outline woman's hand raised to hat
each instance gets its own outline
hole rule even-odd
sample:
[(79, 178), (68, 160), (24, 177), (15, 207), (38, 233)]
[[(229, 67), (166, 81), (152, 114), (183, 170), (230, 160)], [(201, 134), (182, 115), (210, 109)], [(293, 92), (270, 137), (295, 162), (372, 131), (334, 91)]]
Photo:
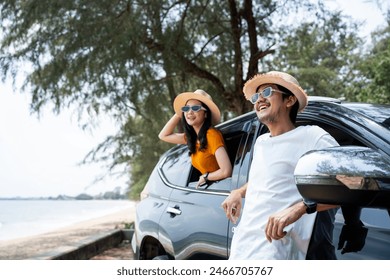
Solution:
[(160, 139), (166, 142), (174, 144), (186, 144), (184, 133), (175, 133), (174, 131), (176, 127), (179, 123), (181, 119), (181, 116), (175, 113), (171, 118), (166, 124), (160, 132), (158, 136), (159, 138)]

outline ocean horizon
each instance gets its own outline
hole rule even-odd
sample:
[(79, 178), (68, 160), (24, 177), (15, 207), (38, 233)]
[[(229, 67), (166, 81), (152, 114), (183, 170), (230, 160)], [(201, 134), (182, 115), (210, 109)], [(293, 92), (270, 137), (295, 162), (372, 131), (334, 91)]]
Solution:
[(0, 242), (25, 237), (41, 234), (68, 226), (76, 223), (101, 217), (127, 209), (133, 207), (136, 202), (129, 200), (46, 200), (40, 199), (36, 200), (22, 199), (20, 200), (12, 199), (10, 200), (0, 200)]

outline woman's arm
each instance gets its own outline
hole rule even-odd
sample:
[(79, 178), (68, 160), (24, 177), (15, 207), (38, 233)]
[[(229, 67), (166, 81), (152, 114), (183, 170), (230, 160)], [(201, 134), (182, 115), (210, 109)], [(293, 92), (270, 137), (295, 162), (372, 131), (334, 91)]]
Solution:
[(176, 114), (174, 114), (171, 118), (166, 124), (160, 132), (158, 136), (160, 140), (162, 140), (169, 143), (176, 144), (186, 144), (184, 133), (174, 133), (174, 130), (176, 126), (177, 126), (181, 119), (181, 117)]
[[(217, 170), (209, 173), (207, 177), (207, 180), (214, 181), (216, 181), (224, 179), (231, 176), (232, 172), (232, 168), (231, 163), (225, 148), (223, 145), (216, 150), (215, 156), (218, 164), (220, 168)], [(198, 184), (197, 184), (196, 188), (197, 188), (201, 185), (206, 183), (206, 181), (202, 174), (199, 178)]]
[(225, 147), (221, 146), (216, 150), (215, 155), (218, 164), (220, 168), (218, 170), (209, 173), (208, 180), (215, 181), (223, 179), (231, 176), (232, 172), (232, 168), (231, 163), (226, 150)]

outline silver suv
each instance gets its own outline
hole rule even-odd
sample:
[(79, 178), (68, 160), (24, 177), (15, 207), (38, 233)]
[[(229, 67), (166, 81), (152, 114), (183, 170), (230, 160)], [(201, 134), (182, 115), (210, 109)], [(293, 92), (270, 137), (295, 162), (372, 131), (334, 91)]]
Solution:
[[(233, 189), (238, 188), (246, 182), (252, 158), (253, 143), (258, 136), (268, 131), (266, 127), (259, 122), (253, 111), (218, 125), (225, 138), (229, 156), (233, 167), (232, 177), (214, 183), (206, 188), (194, 189), (200, 174), (192, 166), (186, 145), (178, 145), (166, 152), (160, 159), (146, 184), (136, 211), (135, 232), (132, 243), (136, 259), (227, 259), (234, 229), (234, 225), (230, 223), (220, 205)], [(390, 259), (390, 196), (390, 106), (354, 103), (342, 103), (337, 100), (325, 98), (312, 98), (304, 112), (298, 114), (297, 125), (318, 125), (330, 133), (341, 145), (336, 154), (329, 151), (316, 151), (321, 154), (320, 159), (342, 157), (349, 160), (362, 159), (362, 155), (375, 154), (371, 161), (367, 161), (359, 169), (353, 170), (353, 163), (348, 172), (354, 172), (353, 177), (369, 181), (377, 187), (374, 191), (365, 185), (361, 188), (351, 189), (349, 184), (338, 180), (334, 185), (334, 177), (345, 174), (342, 164), (334, 164), (332, 170), (320, 170), (329, 174), (319, 180), (310, 180), (319, 175), (315, 166), (320, 166), (322, 162), (316, 162), (304, 155), (298, 165), (302, 167), (296, 176), (298, 189), (304, 197), (319, 201), (360, 206), (364, 207), (361, 218), (368, 232), (364, 247), (359, 253), (338, 254), (338, 259)], [(335, 248), (344, 222), (340, 212), (336, 217), (334, 236)], [(366, 199), (373, 196), (378, 199), (370, 204)], [(385, 167), (380, 172), (375, 168), (379, 166)], [(326, 184), (332, 179), (332, 184)]]

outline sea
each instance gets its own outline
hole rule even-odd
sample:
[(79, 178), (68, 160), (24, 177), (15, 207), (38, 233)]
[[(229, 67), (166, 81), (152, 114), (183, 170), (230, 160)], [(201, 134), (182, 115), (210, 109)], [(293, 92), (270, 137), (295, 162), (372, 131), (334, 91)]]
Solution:
[(17, 238), (26, 237), (51, 231), (80, 222), (101, 217), (133, 207), (135, 202), (127, 200), (0, 200), (0, 242)]

